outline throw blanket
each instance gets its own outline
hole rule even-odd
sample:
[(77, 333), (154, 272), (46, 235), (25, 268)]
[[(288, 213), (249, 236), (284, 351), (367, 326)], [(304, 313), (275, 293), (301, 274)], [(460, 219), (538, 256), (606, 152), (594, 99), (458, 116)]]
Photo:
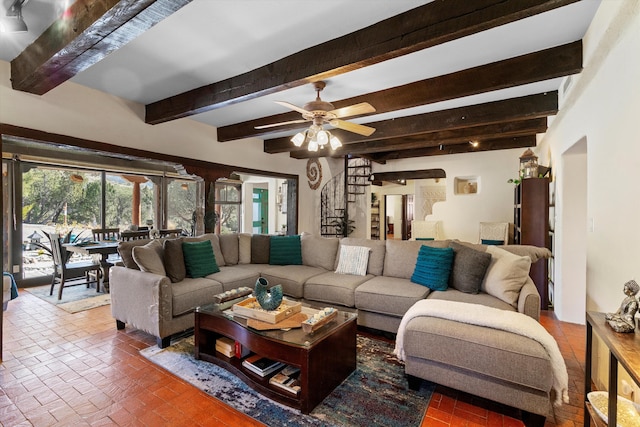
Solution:
[(563, 403), (569, 403), (568, 390), (568, 375), (565, 363), (556, 341), (535, 319), (521, 313), (503, 310), (476, 304), (464, 303), (452, 301), (427, 299), (419, 301), (412, 306), (403, 317), (397, 333), (396, 342), (394, 353), (401, 360), (405, 360), (405, 354), (403, 346), (404, 334), (406, 326), (413, 318), (425, 316), (446, 319), (505, 331), (517, 334), (533, 339), (541, 344), (547, 352), (550, 358), (553, 374), (553, 388), (556, 394), (554, 405), (559, 406)]

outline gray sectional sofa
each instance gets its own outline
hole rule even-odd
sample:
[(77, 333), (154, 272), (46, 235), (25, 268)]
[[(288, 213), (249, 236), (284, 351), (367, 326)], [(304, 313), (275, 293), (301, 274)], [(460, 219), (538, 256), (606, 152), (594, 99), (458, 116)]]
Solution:
[[(210, 302), (215, 294), (243, 286), (253, 288), (258, 277), (265, 277), (271, 285), (281, 284), (285, 295), (290, 298), (357, 311), (358, 325), (396, 334), (404, 313), (418, 301), (425, 299), (442, 299), (483, 305), (524, 314), (538, 320), (540, 312), (540, 297), (531, 279), (526, 276), (506, 298), (487, 288), (475, 293), (450, 287), (443, 291), (434, 291), (411, 280), (421, 246), (445, 248), (455, 246), (457, 256), (467, 249), (475, 254), (493, 250), (481, 245), (448, 241), (377, 241), (355, 238), (323, 238), (304, 234), (300, 237), (301, 265), (273, 265), (270, 261), (270, 236), (242, 234), (219, 235), (207, 234), (199, 237), (150, 241), (146, 240), (122, 242), (119, 249), (124, 265), (110, 268), (111, 308), (119, 330), (127, 324), (156, 336), (159, 347), (168, 346), (172, 335), (194, 327), (194, 308)], [(424, 379), (484, 397), (544, 417), (551, 412), (550, 400), (552, 385), (550, 362), (539, 343), (511, 333), (439, 318), (421, 317), (410, 321), (405, 332), (406, 370), (414, 386), (418, 379)], [(186, 277), (179, 247), (182, 241), (210, 240), (219, 271), (201, 278)], [(343, 274), (337, 272), (344, 246), (370, 247), (365, 275)], [(549, 255), (547, 249), (513, 245), (500, 247), (511, 253), (529, 256), (534, 262)], [(454, 270), (465, 281), (464, 264), (454, 265)]]

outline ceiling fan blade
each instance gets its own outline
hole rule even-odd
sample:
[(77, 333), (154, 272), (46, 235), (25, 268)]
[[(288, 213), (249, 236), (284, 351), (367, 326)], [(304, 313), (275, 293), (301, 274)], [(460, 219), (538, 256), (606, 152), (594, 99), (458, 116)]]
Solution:
[(374, 107), (366, 102), (364, 102), (333, 110), (328, 113), (334, 114), (338, 118), (365, 114), (372, 113), (376, 111)]
[(254, 129), (263, 129), (280, 126), (291, 124), (303, 123), (307, 121), (308, 120), (303, 119), (299, 119), (297, 120), (289, 121), (271, 124), (263, 125), (259, 126), (255, 126)]
[(285, 107), (301, 113), (302, 114), (307, 114), (310, 113), (306, 110), (302, 108), (287, 102), (281, 101), (275, 101), (275, 103)]
[(369, 136), (375, 132), (375, 128), (354, 123), (342, 120), (335, 119), (330, 121), (329, 120), (329, 124), (337, 128), (345, 130), (351, 132), (366, 136)]

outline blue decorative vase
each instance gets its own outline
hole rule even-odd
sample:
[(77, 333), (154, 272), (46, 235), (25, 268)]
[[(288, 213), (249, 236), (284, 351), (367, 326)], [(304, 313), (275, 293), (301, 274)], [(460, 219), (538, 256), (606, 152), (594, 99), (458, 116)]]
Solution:
[(261, 276), (256, 282), (254, 293), (257, 301), (264, 310), (271, 311), (277, 309), (283, 301), (283, 294), (282, 285), (278, 285), (274, 286), (270, 289), (268, 289), (268, 281)]

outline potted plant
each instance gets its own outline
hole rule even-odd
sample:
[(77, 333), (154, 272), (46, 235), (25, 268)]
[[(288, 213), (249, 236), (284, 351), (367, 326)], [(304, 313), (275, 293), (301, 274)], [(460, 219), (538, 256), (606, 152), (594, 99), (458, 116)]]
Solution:
[(356, 222), (353, 220), (345, 220), (344, 216), (335, 220), (331, 223), (335, 228), (335, 232), (337, 237), (346, 237), (354, 231), (356, 227), (353, 224)]

